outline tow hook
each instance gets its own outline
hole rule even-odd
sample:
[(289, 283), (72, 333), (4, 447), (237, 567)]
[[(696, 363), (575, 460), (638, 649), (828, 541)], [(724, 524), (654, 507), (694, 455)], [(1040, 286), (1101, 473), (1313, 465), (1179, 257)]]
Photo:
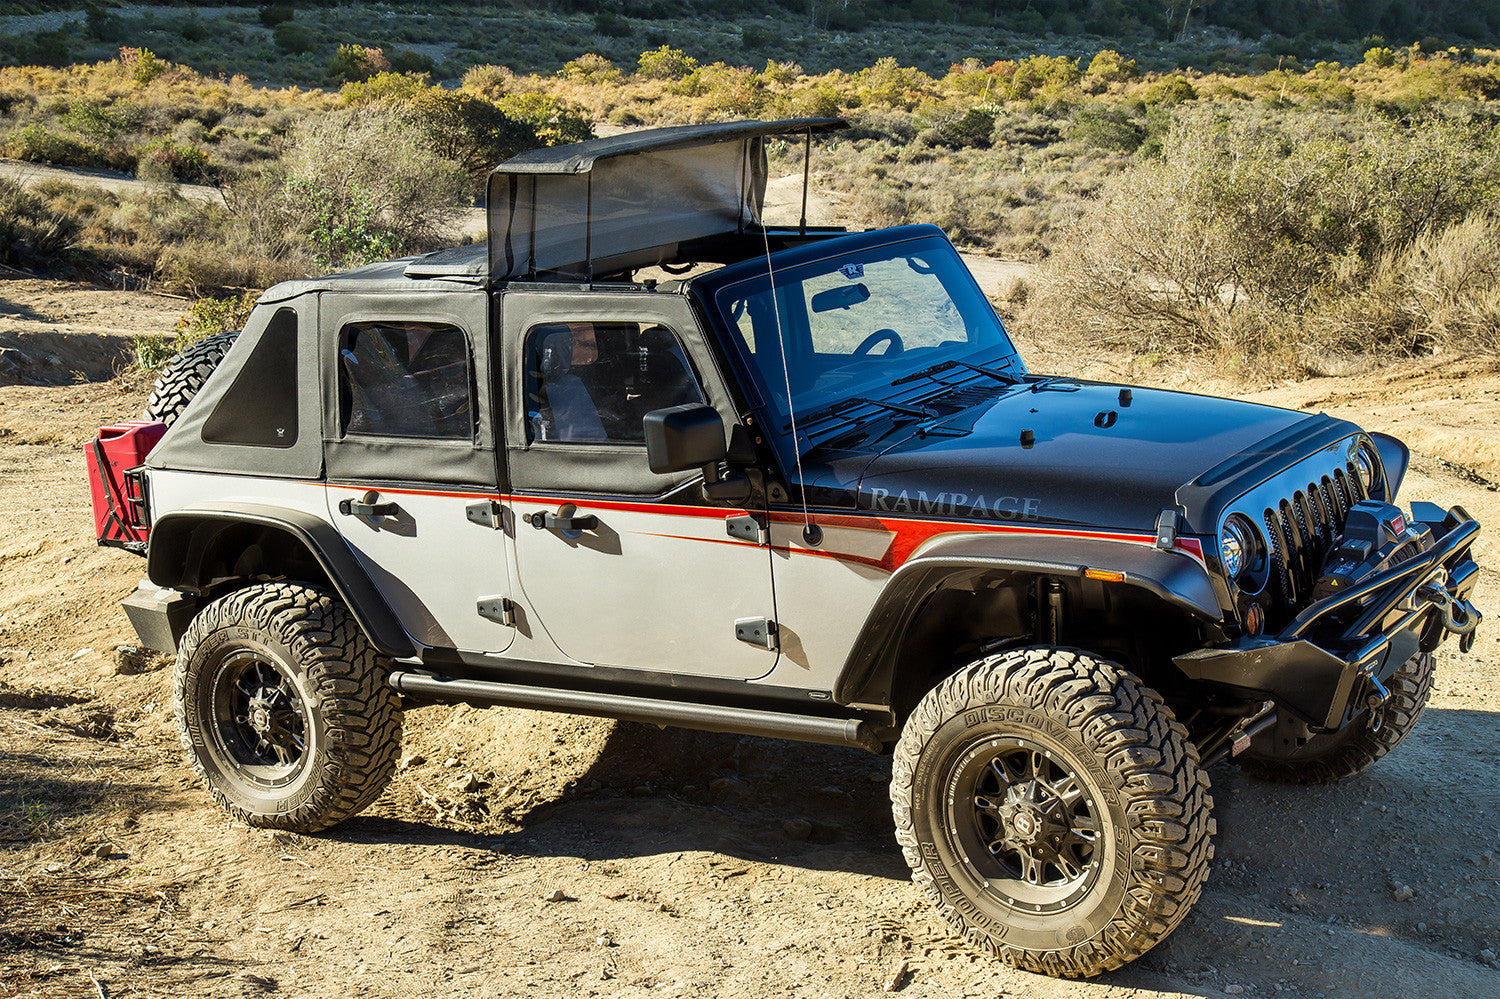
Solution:
[(1483, 616), (1468, 600), (1454, 596), (1447, 589), (1435, 582), (1431, 582), (1418, 589), (1418, 596), (1437, 604), (1443, 627), (1451, 634), (1459, 637), (1459, 652), (1468, 653), (1475, 641), (1477, 628)]
[(1370, 710), (1370, 732), (1378, 732), (1382, 723), (1381, 715), (1379, 710), (1390, 697), (1390, 692), (1373, 673), (1366, 672), (1365, 678), (1371, 689), (1364, 699), (1364, 706)]

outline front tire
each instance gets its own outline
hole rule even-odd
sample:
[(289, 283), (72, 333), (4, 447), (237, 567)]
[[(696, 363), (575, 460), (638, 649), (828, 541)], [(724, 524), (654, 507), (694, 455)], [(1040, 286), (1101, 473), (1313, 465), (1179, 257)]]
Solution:
[(175, 710), (182, 742), (202, 782), (218, 803), (248, 825), (309, 833), (327, 828), (361, 811), (381, 794), (395, 769), (402, 724), (398, 695), (387, 685), (388, 667), (337, 598), (311, 586), (281, 582), (248, 586), (213, 601), (196, 616), (180, 643), (175, 672)]
[(1374, 711), (1365, 713), (1335, 733), (1312, 734), (1303, 726), (1297, 726), (1304, 738), (1291, 741), (1278, 737), (1276, 726), (1254, 740), (1248, 750), (1235, 758), (1242, 769), (1253, 778), (1275, 782), (1307, 785), (1330, 784), (1361, 773), (1399, 745), (1414, 728), (1431, 695), (1436, 664), (1431, 653), (1418, 653), (1401, 666), (1386, 683), (1391, 696)]
[(1010, 966), (1059, 977), (1090, 977), (1138, 958), (1177, 927), (1195, 901), (1209, 872), (1214, 828), (1209, 782), (1187, 733), (1157, 693), (1114, 664), (1071, 650), (1032, 648), (1006, 652), (969, 665), (928, 693), (907, 722), (895, 752), (891, 792), (898, 839), (917, 883), (970, 942), (992, 952)]

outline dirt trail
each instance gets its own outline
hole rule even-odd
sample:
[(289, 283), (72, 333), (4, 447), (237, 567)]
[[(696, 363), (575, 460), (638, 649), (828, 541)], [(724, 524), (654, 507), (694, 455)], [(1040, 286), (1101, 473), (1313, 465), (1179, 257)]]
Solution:
[[(1500, 577), (1484, 570), (1479, 603), (1489, 618), (1473, 656), (1441, 655), (1434, 701), (1411, 740), (1364, 776), (1328, 790), (1253, 784), (1228, 765), (1212, 771), (1220, 832), (1216, 865), (1198, 907), (1167, 942), (1127, 969), (1090, 982), (1056, 982), (1002, 968), (973, 954), (932, 920), (893, 844), (884, 759), (822, 747), (671, 731), (521, 711), (426, 707), (408, 714), (405, 764), (388, 793), (366, 814), (316, 838), (249, 830), (210, 805), (180, 757), (169, 707), (170, 667), (140, 652), (116, 602), (144, 571), (139, 559), (93, 546), (80, 448), (98, 425), (140, 411), (144, 386), (94, 380), (63, 386), (0, 384), (0, 938), (0, 996), (99, 996), (169, 994), (204, 996), (637, 996), (836, 997), (877, 995), (893, 982), (907, 996), (1162, 997), (1278, 996), (1433, 997), (1500, 995), (1500, 744), (1499, 740)], [(1481, 562), (1497, 567), (1500, 372), (1492, 362), (1451, 359), (1267, 388), (1250, 397), (1348, 415), (1420, 443), (1404, 496), (1462, 503), (1490, 529), (1480, 540)], [(169, 327), (182, 303), (40, 282), (0, 281), (0, 336), (22, 345), (62, 323), (111, 337)], [(1191, 368), (1156, 368), (1130, 377), (1182, 387), (1208, 387)], [(1130, 360), (1094, 356), (1090, 373), (1132, 372)]]

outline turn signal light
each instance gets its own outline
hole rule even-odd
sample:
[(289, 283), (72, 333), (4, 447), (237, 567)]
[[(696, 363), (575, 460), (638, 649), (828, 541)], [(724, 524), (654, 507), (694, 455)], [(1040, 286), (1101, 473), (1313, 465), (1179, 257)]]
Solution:
[(1244, 629), (1248, 635), (1257, 635), (1262, 632), (1265, 622), (1264, 610), (1258, 602), (1252, 602), (1247, 609), (1244, 616)]
[(1125, 574), (1121, 572), (1110, 571), (1086, 568), (1083, 573), (1086, 578), (1114, 582), (1120, 582), (1125, 580)]

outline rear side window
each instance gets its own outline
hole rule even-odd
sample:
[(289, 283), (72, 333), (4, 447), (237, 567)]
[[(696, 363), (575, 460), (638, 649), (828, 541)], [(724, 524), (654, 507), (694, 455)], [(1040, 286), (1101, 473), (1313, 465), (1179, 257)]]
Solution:
[(470, 440), (474, 433), (475, 410), (470, 349), (464, 331), (453, 325), (412, 321), (347, 323), (340, 332), (340, 396), (344, 434)]
[(297, 399), (297, 316), (294, 309), (284, 308), (277, 311), (203, 427), (202, 438), (206, 443), (284, 448), (292, 447), (297, 442), (298, 428)]

